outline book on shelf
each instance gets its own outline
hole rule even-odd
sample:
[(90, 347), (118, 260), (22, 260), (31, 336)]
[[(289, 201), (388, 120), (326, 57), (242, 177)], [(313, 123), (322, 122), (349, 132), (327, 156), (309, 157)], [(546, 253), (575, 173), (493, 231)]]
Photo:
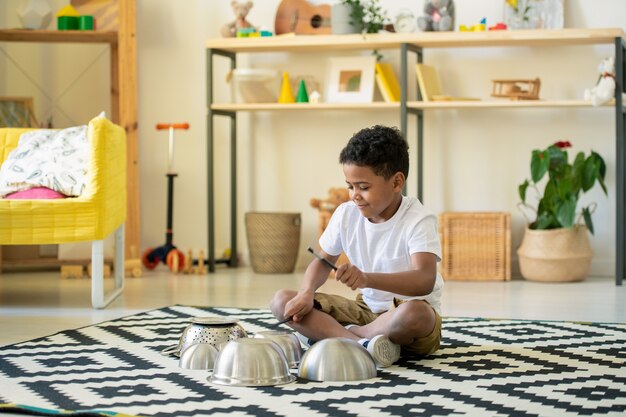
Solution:
[(437, 101), (479, 101), (479, 98), (463, 97), (454, 97), (443, 93), (436, 68), (429, 65), (418, 63), (416, 66), (416, 75), (422, 101), (426, 102)]
[(385, 102), (399, 102), (401, 96), (399, 83), (390, 63), (376, 63), (375, 68), (376, 75), (375, 76), (377, 85)]

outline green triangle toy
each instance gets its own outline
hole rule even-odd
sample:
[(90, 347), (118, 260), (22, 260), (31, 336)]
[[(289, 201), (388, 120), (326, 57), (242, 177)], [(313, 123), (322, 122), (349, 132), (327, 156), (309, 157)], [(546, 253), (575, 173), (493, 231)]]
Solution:
[(301, 80), (299, 86), (299, 87), (296, 98), (296, 102), (299, 103), (308, 103), (309, 101), (305, 83), (304, 80)]

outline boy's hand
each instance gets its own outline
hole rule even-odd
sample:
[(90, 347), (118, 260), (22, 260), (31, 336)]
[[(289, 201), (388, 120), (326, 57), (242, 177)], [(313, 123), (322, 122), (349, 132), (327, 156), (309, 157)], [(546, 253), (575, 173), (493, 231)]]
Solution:
[(292, 317), (292, 321), (297, 322), (301, 321), (312, 309), (314, 300), (313, 294), (308, 293), (304, 292), (299, 292), (296, 296), (286, 303), (284, 313), (285, 317)]
[(353, 265), (348, 263), (349, 264), (343, 264), (338, 266), (336, 273), (336, 279), (349, 287), (353, 290), (360, 288), (364, 288), (368, 287), (368, 276), (358, 268)]

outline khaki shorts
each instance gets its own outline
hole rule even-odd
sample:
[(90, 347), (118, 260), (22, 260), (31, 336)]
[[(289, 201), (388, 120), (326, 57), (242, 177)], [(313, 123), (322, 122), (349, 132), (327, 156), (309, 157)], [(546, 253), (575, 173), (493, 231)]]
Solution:
[[(358, 293), (356, 300), (348, 299), (342, 296), (332, 294), (316, 293), (314, 300), (314, 306), (315, 308), (328, 314), (343, 325), (351, 324), (364, 325), (368, 324), (375, 320), (381, 313), (373, 313)], [(403, 353), (410, 355), (427, 355), (433, 353), (440, 348), (441, 332), (441, 326), (442, 320), (439, 314), (433, 309), (436, 318), (435, 325), (431, 333), (424, 337), (418, 339), (410, 345), (406, 346), (402, 346)], [(394, 299), (394, 306), (396, 307), (409, 300)]]

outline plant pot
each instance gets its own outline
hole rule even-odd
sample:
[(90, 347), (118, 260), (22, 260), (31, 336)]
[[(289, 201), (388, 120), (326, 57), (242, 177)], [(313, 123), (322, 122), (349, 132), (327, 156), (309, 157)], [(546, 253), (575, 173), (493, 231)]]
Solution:
[(533, 230), (526, 228), (523, 240), (517, 252), (522, 276), (528, 280), (548, 282), (567, 282), (582, 281), (588, 274), (593, 253), (590, 246), (587, 227), (581, 225), (577, 225), (570, 229), (565, 228), (546, 230)]

